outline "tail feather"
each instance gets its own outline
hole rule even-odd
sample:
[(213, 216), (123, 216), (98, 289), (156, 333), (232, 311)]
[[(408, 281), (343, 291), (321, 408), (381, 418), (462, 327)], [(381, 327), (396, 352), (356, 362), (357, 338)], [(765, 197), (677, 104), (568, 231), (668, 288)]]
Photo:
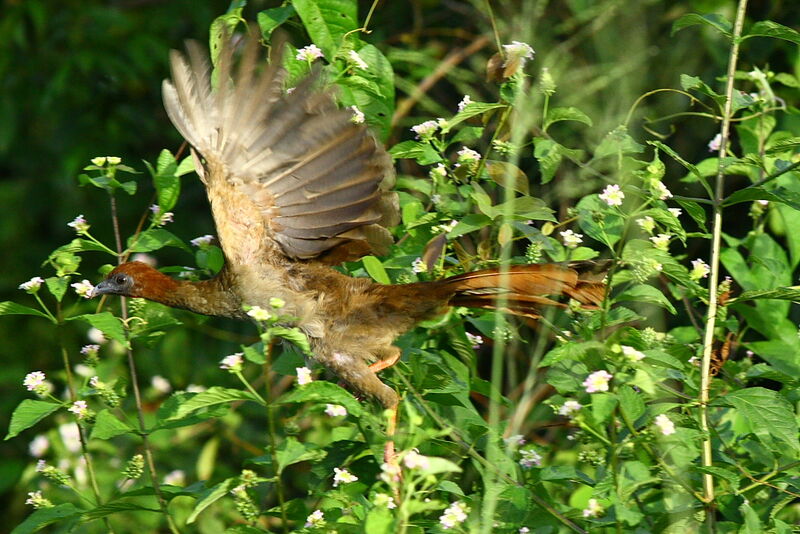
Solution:
[(442, 281), (450, 295), (448, 305), (498, 310), (535, 319), (541, 316), (541, 307), (565, 307), (566, 303), (556, 300), (559, 296), (573, 299), (590, 309), (599, 307), (603, 300), (606, 288), (602, 280), (609, 262), (576, 262), (572, 264), (546, 264), (516, 265), (503, 269), (488, 269), (454, 276)]

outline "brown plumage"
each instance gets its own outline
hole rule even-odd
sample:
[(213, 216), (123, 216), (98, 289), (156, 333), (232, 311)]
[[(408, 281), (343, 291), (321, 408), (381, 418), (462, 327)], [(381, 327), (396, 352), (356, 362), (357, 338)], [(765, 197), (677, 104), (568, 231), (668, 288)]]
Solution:
[[(327, 264), (356, 259), (366, 254), (386, 254), (392, 239), (386, 228), (399, 222), (397, 196), (390, 191), (394, 175), (390, 158), (364, 126), (352, 124), (350, 111), (337, 109), (330, 91), (316, 88), (317, 76), (312, 74), (287, 95), (279, 57), (259, 70), (257, 41), (251, 40), (235, 68), (232, 46), (223, 47), (217, 67), (218, 88), (212, 91), (209, 65), (197, 44), (188, 45), (188, 61), (176, 51), (171, 55), (172, 81), (163, 82), (164, 103), (171, 121), (192, 146), (198, 172), (206, 188), (226, 262), (221, 272), (209, 281), (193, 282), (175, 280), (138, 261), (119, 265), (97, 286), (95, 294), (114, 294), (142, 298), (208, 315), (244, 318), (243, 305), (266, 307), (271, 296), (285, 300), (284, 313), (298, 318), (297, 324), (308, 336), (315, 358), (359, 393), (379, 400), (387, 409), (395, 410), (399, 400), (397, 393), (377, 379), (376, 372), (397, 362), (401, 352), (392, 342), (419, 321), (437, 315), (450, 305), (497, 309), (536, 319), (542, 306), (563, 305), (554, 298), (570, 297), (591, 308), (600, 304), (603, 297), (602, 273), (590, 264), (512, 266), (505, 272), (494, 269), (462, 274), (439, 281), (401, 285), (382, 285), (365, 278), (350, 278), (330, 268)], [(388, 440), (386, 455), (391, 459), (393, 444)], [(392, 420), (387, 434), (395, 431)]]

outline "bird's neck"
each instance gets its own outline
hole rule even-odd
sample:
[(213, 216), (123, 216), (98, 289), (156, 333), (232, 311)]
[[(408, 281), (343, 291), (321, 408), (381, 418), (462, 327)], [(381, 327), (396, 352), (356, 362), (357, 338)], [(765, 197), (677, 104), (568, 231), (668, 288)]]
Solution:
[(197, 282), (185, 281), (168, 278), (169, 282), (162, 283), (158, 291), (149, 291), (142, 297), (173, 307), (180, 308), (204, 315), (238, 318), (245, 317), (241, 300), (232, 287), (229, 273), (225, 269), (212, 279)]

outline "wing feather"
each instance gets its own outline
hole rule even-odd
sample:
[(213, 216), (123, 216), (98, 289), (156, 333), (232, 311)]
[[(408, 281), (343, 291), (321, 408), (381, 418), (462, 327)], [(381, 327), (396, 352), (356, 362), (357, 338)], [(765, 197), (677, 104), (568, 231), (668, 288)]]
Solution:
[[(205, 162), (203, 171), (226, 258), (252, 258), (236, 247), (253, 247), (253, 243), (245, 244), (241, 228), (251, 228), (254, 221), (244, 219), (261, 216), (262, 235), (278, 244), (282, 253), (291, 258), (336, 261), (370, 253), (386, 253), (392, 237), (383, 226), (396, 223), (399, 217), (396, 193), (389, 192), (394, 180), (391, 159), (365, 127), (351, 123), (351, 113), (337, 108), (331, 91), (319, 89), (319, 70), (304, 79), (288, 95), (284, 90), (285, 71), (280, 66), (282, 47), (276, 45), (270, 66), (260, 65), (258, 40), (250, 39), (237, 60), (233, 40), (229, 39), (219, 52), (215, 74), (216, 88), (212, 89), (210, 64), (201, 46), (196, 43), (188, 43), (186, 56), (174, 51), (171, 55), (172, 80), (163, 82), (164, 103), (170, 120)], [(231, 207), (232, 199), (253, 205)]]

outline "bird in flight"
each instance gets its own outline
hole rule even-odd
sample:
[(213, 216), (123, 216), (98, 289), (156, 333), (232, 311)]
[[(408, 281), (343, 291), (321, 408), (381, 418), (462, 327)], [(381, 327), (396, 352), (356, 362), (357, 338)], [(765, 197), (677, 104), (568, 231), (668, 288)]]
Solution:
[(384, 459), (394, 461), (394, 436), (399, 394), (380, 380), (376, 373), (395, 364), (402, 356), (394, 340), (422, 320), (438, 315), (451, 306), (493, 309), (537, 319), (543, 306), (564, 306), (555, 299), (566, 296), (589, 308), (600, 305), (605, 291), (601, 273), (586, 262), (571, 264), (532, 264), (470, 272), (431, 282), (385, 285), (341, 274), (331, 266), (370, 254), (386, 255), (393, 241), (388, 229), (399, 222), (398, 196), (392, 191), (394, 172), (390, 156), (364, 125), (351, 122), (352, 112), (337, 107), (332, 89), (319, 88), (319, 75), (313, 72), (290, 91), (285, 90), (286, 71), (281, 67), (280, 47), (275, 45), (269, 66), (261, 60), (257, 39), (250, 39), (238, 58), (230, 39), (221, 48), (212, 85), (211, 67), (201, 46), (189, 42), (187, 55), (171, 52), (171, 79), (163, 82), (163, 100), (170, 120), (191, 146), (196, 169), (207, 193), (226, 264), (212, 279), (195, 282), (174, 279), (143, 263), (134, 261), (119, 265), (95, 288), (94, 295), (112, 294), (145, 299), (207, 315), (246, 319), (245, 306), (267, 307), (271, 297), (285, 301), (282, 313), (297, 318), (295, 323), (307, 336), (315, 359), (358, 394), (377, 400), (390, 413)]

